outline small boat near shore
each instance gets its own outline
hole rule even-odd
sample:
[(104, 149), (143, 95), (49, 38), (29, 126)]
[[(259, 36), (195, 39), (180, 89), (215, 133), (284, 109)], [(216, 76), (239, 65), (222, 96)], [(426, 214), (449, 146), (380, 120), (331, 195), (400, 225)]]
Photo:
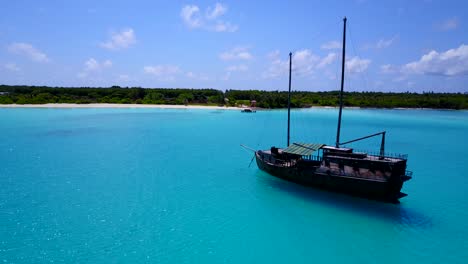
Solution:
[(254, 113), (257, 111), (250, 108), (244, 108), (246, 109), (242, 109), (241, 112), (244, 113)]
[[(345, 60), (346, 26), (346, 18), (344, 18), (341, 87), (337, 134), (335, 145), (329, 145), (321, 143), (308, 143), (298, 142), (290, 144), (290, 110), (292, 53), (289, 54), (290, 63), (289, 72), (288, 115), (287, 140), (287, 148), (272, 147), (267, 150), (255, 150), (255, 157), (258, 168), (274, 176), (300, 184), (377, 200), (394, 203), (398, 203), (400, 198), (406, 196), (401, 190), (404, 183), (412, 178), (412, 172), (406, 170), (407, 166), (407, 155), (396, 154), (392, 155), (385, 153), (385, 131), (340, 143), (341, 118), (343, 106), (343, 95)], [(350, 148), (343, 146), (348, 144), (376, 136), (381, 136), (381, 142), (380, 151), (376, 153), (364, 152), (357, 152)]]

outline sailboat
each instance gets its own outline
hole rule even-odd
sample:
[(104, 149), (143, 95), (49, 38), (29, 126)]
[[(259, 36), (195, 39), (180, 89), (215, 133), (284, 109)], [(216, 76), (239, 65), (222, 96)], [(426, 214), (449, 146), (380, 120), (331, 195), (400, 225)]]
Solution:
[[(259, 150), (255, 151), (256, 162), (259, 168), (271, 175), (300, 184), (386, 202), (398, 203), (400, 198), (408, 195), (401, 192), (404, 183), (412, 178), (412, 172), (407, 170), (407, 155), (397, 154), (390, 155), (385, 152), (385, 131), (340, 143), (341, 118), (342, 114), (345, 65), (346, 27), (346, 16), (343, 20), (344, 25), (343, 32), (342, 65), (340, 100), (336, 141), (334, 145), (330, 145), (318, 143), (309, 143), (297, 142), (290, 144), (290, 110), (292, 53), (289, 54), (289, 83), (288, 108), (287, 148), (272, 147), (267, 150)], [(373, 154), (365, 152), (357, 152), (350, 148), (343, 146), (347, 144), (381, 135), (381, 144), (379, 154)]]

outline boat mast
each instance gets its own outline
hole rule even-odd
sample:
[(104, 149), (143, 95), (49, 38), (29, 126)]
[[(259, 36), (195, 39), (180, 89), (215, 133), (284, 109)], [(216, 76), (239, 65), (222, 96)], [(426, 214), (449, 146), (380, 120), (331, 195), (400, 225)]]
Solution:
[(290, 143), (290, 110), (291, 92), (291, 77), (292, 59), (292, 52), (290, 52), (289, 55), (289, 83), (288, 100), (288, 117), (287, 134), (287, 147), (289, 147)]
[(345, 16), (343, 20), (344, 21), (343, 38), (342, 57), (342, 68), (341, 83), (340, 100), (340, 104), (338, 122), (337, 130), (336, 145), (337, 149), (339, 147), (340, 137), (341, 118), (342, 114), (343, 100), (343, 92), (344, 82), (345, 62), (345, 53), (346, 33), (346, 25), (347, 19)]

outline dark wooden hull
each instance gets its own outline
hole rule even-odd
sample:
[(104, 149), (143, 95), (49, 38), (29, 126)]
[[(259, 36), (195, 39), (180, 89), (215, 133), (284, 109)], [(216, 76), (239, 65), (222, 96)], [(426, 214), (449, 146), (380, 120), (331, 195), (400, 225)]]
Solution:
[(256, 161), (259, 168), (273, 176), (303, 185), (314, 187), (336, 192), (344, 193), (365, 198), (393, 203), (399, 203), (399, 198), (407, 196), (400, 192), (403, 185), (403, 181), (382, 181), (359, 178), (320, 172), (319, 166), (309, 166), (299, 163), (288, 167), (270, 163), (263, 160), (257, 152), (256, 155)]

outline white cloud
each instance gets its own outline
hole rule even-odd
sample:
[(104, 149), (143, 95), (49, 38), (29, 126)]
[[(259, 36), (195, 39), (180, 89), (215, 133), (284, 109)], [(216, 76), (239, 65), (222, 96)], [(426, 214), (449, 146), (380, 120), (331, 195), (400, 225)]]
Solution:
[(276, 51), (273, 51), (267, 54), (267, 58), (271, 60), (274, 60), (279, 58), (280, 56), (280, 51), (278, 50), (274, 50)]
[[(315, 55), (308, 49), (304, 49), (293, 53), (292, 60), (292, 71), (297, 75), (302, 76), (311, 75), (318, 66), (320, 64), (321, 60), (319, 56)], [(271, 61), (268, 70), (262, 74), (262, 78), (275, 78), (279, 77), (288, 73), (289, 69), (289, 58), (282, 60), (280, 59), (279, 52), (275, 51), (268, 55)]]
[(321, 44), (321, 49), (329, 50), (332, 49), (341, 49), (341, 43), (337, 41), (330, 41), (326, 43), (322, 45)]
[[(335, 79), (337, 77), (329, 72), (328, 66), (338, 59), (338, 54), (333, 52), (329, 53), (326, 57), (321, 57), (312, 53), (309, 49), (303, 49), (293, 53), (292, 59), (292, 69), (293, 73), (299, 76), (311, 76), (316, 72), (320, 72), (325, 76), (331, 79)], [(275, 50), (266, 56), (270, 61), (270, 67), (262, 75), (263, 78), (276, 78), (287, 74), (289, 70), (289, 58), (281, 59), (279, 55), (279, 51)], [(348, 73), (359, 73), (365, 71), (368, 67), (371, 61), (367, 59), (362, 59), (358, 57), (354, 57), (346, 61), (346, 69)]]
[[(332, 63), (337, 57), (335, 53), (329, 53), (326, 57), (322, 58), (313, 54), (309, 49), (304, 49), (298, 51), (293, 54), (292, 59), (292, 70), (296, 75), (303, 76), (311, 75), (317, 69), (321, 69)], [(267, 55), (271, 62), (269, 69), (262, 75), (265, 78), (276, 78), (280, 76), (288, 73), (289, 69), (289, 58), (281, 60), (279, 56), (279, 51), (275, 51)]]
[(411, 73), (433, 75), (440, 75), (451, 76), (468, 75), (468, 45), (461, 44), (458, 48), (448, 50), (440, 53), (433, 50), (426, 54), (422, 56), (420, 60), (408, 63), (402, 67), (402, 72), (407, 73)]
[(106, 60), (101, 63), (99, 63), (96, 59), (92, 58), (89, 58), (85, 63), (85, 71), (99, 71), (105, 68), (111, 67), (112, 66), (112, 62), (110, 60)]
[(226, 70), (226, 71), (233, 72), (244, 72), (248, 70), (248, 66), (246, 65), (241, 64), (239, 65), (232, 65), (227, 67)]
[(280, 51), (276, 50), (267, 55), (267, 56), (270, 61), (270, 65), (268, 68), (262, 75), (263, 78), (276, 78), (284, 74), (288, 71), (288, 60), (285, 61), (281, 59)]
[(233, 65), (229, 66), (226, 68), (226, 72), (224, 76), (221, 79), (225, 81), (229, 80), (233, 72), (245, 72), (249, 70), (248, 66), (243, 64), (238, 64), (240, 65)]
[(363, 72), (367, 69), (371, 62), (371, 60), (367, 59), (362, 59), (357, 56), (347, 60), (345, 66), (346, 64), (346, 70), (351, 74), (355, 73), (359, 73)]
[(13, 63), (8, 63), (4, 65), (4, 67), (5, 69), (13, 72), (18, 72), (22, 70), (15, 64)]
[(106, 60), (100, 63), (100, 62), (93, 58), (91, 58), (84, 62), (84, 69), (76, 75), (80, 78), (85, 78), (91, 75), (95, 75), (102, 71), (103, 70), (112, 66), (112, 62), (110, 60)]
[(187, 72), (186, 75), (188, 78), (196, 78), (197, 76), (195, 73), (191, 72)]
[(203, 16), (200, 8), (196, 5), (186, 5), (182, 7), (180, 14), (182, 21), (191, 29), (202, 29), (210, 31), (219, 32), (234, 32), (238, 30), (238, 26), (231, 23), (231, 22), (220, 19), (222, 17), (226, 14), (228, 10), (227, 6), (220, 3), (216, 3), (214, 7), (207, 7), (206, 10), (205, 15)]
[(35, 48), (30, 44), (26, 43), (12, 43), (8, 48), (9, 52), (29, 57), (31, 60), (39, 62), (47, 62), (50, 60), (49, 59), (46, 54)]
[(397, 36), (396, 36), (389, 39), (381, 39), (377, 42), (376, 47), (377, 49), (381, 49), (386, 48), (392, 45), (395, 40), (397, 39)]
[(216, 25), (214, 26), (213, 30), (217, 32), (234, 32), (238, 30), (238, 26), (237, 25), (233, 25), (228, 22), (218, 21)]
[(190, 79), (194, 79), (204, 81), (210, 80), (210, 78), (206, 76), (201, 74), (197, 74), (191, 71), (190, 71), (186, 73), (185, 76)]
[(292, 69), (296, 74), (301, 75), (308, 75), (312, 73), (314, 66), (315, 66), (320, 62), (320, 58), (317, 56), (311, 53), (309, 49), (305, 49), (296, 52), (293, 54), (292, 59), (293, 64)]
[(197, 28), (202, 26), (201, 18), (199, 12), (200, 10), (198, 6), (194, 5), (187, 5), (182, 8), (180, 15), (182, 19), (187, 26), (191, 28)]
[(107, 60), (103, 62), (103, 66), (106, 67), (111, 67), (112, 66), (112, 62), (109, 60)]
[(253, 57), (249, 51), (248, 52), (248, 48), (242, 47), (236, 47), (229, 51), (224, 52), (219, 55), (220, 59), (225, 60), (249, 60), (253, 58)]
[(85, 70), (90, 71), (94, 71), (99, 69), (99, 63), (93, 58), (91, 58), (85, 62)]
[(436, 29), (443, 31), (447, 31), (456, 29), (459, 25), (459, 19), (456, 17), (452, 17), (454, 18), (450, 18), (444, 21), (439, 23), (436, 25)]
[(398, 67), (390, 64), (384, 64), (386, 65), (381, 65), (380, 68), (381, 73), (388, 74), (390, 74), (395, 73), (399, 71)]
[(382, 49), (387, 48), (394, 44), (399, 38), (399, 37), (400, 36), (396, 35), (389, 39), (382, 38), (380, 39), (375, 43), (367, 44), (363, 46), (363, 49), (367, 50), (368, 49)]
[(206, 17), (208, 19), (214, 19), (225, 14), (227, 11), (227, 7), (224, 5), (220, 3), (216, 3), (214, 8), (209, 7), (207, 8)]
[(136, 39), (134, 31), (132, 28), (129, 28), (121, 30), (121, 32), (111, 34), (111, 38), (108, 42), (101, 43), (101, 47), (112, 50), (118, 50), (127, 48), (136, 43)]
[(323, 58), (317, 66), (317, 68), (323, 68), (333, 63), (337, 58), (338, 57), (336, 53), (330, 53), (325, 57)]
[(144, 72), (151, 75), (155, 76), (157, 79), (162, 80), (170, 81), (175, 80), (175, 75), (179, 74), (180, 70), (178, 66), (170, 65), (157, 65), (155, 66), (145, 66), (144, 68)]

